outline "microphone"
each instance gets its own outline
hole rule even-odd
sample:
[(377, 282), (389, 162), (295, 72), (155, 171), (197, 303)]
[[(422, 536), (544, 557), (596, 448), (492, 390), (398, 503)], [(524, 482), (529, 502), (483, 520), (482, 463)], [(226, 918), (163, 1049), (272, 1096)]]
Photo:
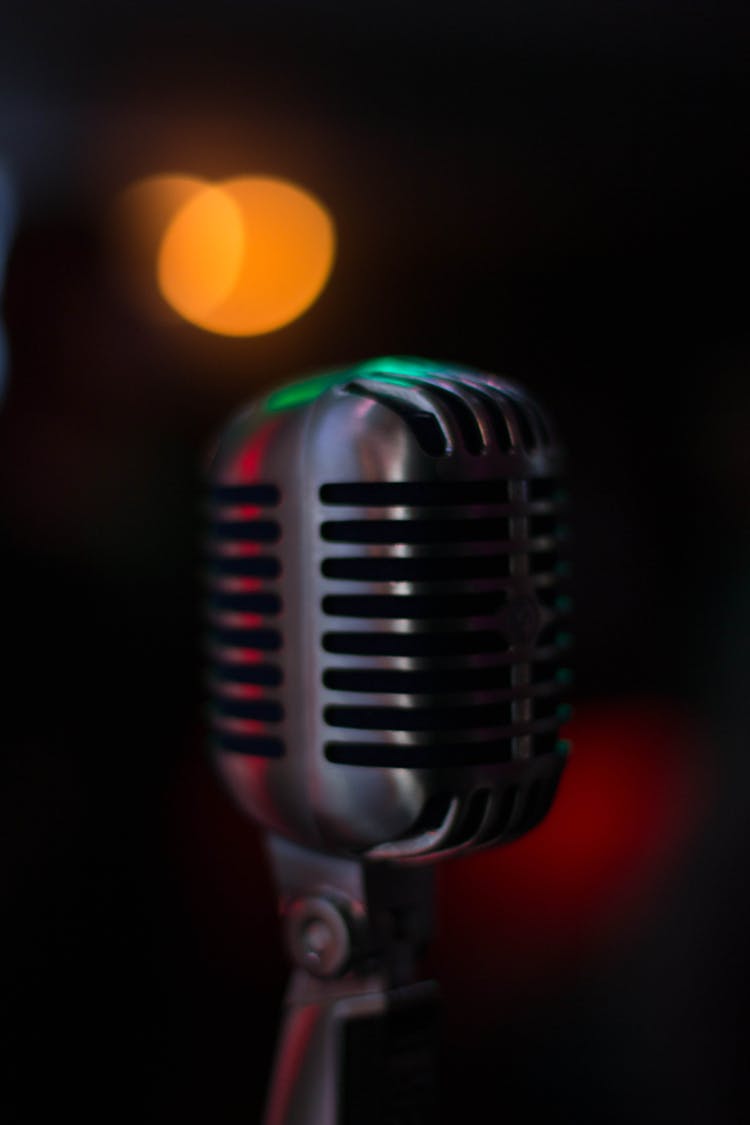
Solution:
[[(266, 831), (281, 896), (287, 944), (296, 968), (266, 1119), (267, 1125), (428, 1121), (432, 1078), (414, 1080), (403, 1106), (391, 1080), (394, 1058), (404, 1056), (392, 1012), (407, 1012), (412, 1078), (430, 1051), (414, 1048), (414, 1011), (424, 1011), (432, 993), (414, 984), (416, 954), (430, 936), (432, 862), (512, 840), (538, 825), (552, 803), (568, 752), (558, 730), (570, 711), (563, 697), (570, 675), (563, 450), (550, 419), (524, 389), (504, 378), (429, 360), (387, 357), (328, 372), (280, 388), (235, 416), (216, 443), (209, 465), (208, 601), (209, 725), (215, 766), (239, 805)], [(360, 1066), (363, 1019), (381, 1028)]]

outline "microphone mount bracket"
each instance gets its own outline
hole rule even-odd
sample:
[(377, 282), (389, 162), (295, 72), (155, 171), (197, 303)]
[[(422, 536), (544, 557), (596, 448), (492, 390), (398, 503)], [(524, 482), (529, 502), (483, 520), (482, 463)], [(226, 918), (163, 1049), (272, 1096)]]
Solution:
[[(266, 841), (280, 896), (280, 911), (287, 949), (294, 967), (285, 999), (285, 1010), (263, 1125), (377, 1125), (400, 1121), (425, 1125), (434, 1120), (437, 988), (433, 981), (417, 981), (417, 962), (433, 931), (434, 876), (432, 868), (365, 861), (313, 851), (270, 833)], [(363, 1097), (363, 1075), (368, 1076), (369, 1094)], [(404, 1071), (412, 1077), (406, 1086), (402, 1079)]]
[(294, 966), (320, 979), (338, 979), (347, 973), (356, 978), (381, 974), (393, 987), (411, 983), (415, 978), (417, 958), (432, 937), (434, 926), (434, 876), (432, 867), (414, 867), (384, 862), (371, 862), (313, 851), (272, 833), (267, 835), (267, 845), (280, 897), (279, 907), (288, 951)]

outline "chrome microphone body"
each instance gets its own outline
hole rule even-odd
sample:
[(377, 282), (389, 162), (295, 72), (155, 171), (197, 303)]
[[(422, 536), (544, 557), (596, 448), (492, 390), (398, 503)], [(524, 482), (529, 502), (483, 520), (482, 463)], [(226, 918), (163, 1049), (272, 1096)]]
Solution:
[[(216, 767), (241, 807), (266, 831), (280, 889), (288, 946), (298, 969), (268, 1113), (268, 1125), (339, 1125), (364, 1113), (342, 1105), (341, 1030), (367, 1014), (413, 1007), (414, 954), (430, 933), (430, 862), (514, 839), (542, 820), (554, 797), (568, 750), (557, 734), (567, 714), (565, 653), (568, 643), (562, 448), (547, 417), (522, 388), (496, 376), (421, 360), (386, 357), (284, 387), (236, 416), (211, 455), (208, 536), (210, 728)], [(319, 1055), (310, 1047), (290, 1098), (285, 1074), (304, 1018), (317, 1009)], [(427, 1100), (416, 1096), (400, 1110), (392, 1099), (372, 1121), (428, 1121)]]

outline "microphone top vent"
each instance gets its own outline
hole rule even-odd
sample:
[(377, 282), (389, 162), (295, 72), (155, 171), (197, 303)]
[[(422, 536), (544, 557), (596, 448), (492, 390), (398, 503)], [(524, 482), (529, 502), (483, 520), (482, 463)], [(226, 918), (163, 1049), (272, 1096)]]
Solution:
[(455, 365), (404, 357), (384, 357), (332, 372), (315, 375), (271, 393), (263, 404), (264, 413), (272, 414), (308, 405), (333, 387), (382, 405), (403, 419), (422, 451), (433, 457), (448, 455), (458, 448), (476, 457), (494, 446), (505, 453), (531, 454), (556, 448), (557, 441), (550, 422), (538, 405), (516, 384), (485, 373), (472, 371)]

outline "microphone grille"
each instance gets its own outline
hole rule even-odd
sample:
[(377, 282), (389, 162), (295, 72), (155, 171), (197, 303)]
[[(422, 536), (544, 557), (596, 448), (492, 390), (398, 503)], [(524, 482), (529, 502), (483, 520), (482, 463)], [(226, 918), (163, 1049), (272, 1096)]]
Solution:
[(207, 646), (211, 664), (209, 682), (209, 720), (216, 750), (274, 758), (281, 757), (285, 750), (284, 741), (277, 732), (285, 714), (278, 691), (283, 679), (281, 663), (282, 635), (279, 622), (282, 606), (278, 585), (281, 563), (277, 549), (282, 533), (277, 511), (281, 493), (275, 484), (257, 483), (213, 484), (209, 489), (206, 577), (208, 592), (207, 616), (208, 620)]
[(566, 651), (570, 644), (566, 512), (562, 451), (554, 431), (538, 405), (515, 385), (479, 373), (402, 364), (397, 374), (373, 362), (282, 389), (233, 420), (217, 448), (209, 494), (208, 577), (209, 721), (218, 768), (248, 812), (268, 827), (314, 846), (397, 860), (445, 854), (516, 837), (540, 820), (553, 798), (567, 752), (557, 733), (568, 712)]
[(322, 611), (328, 620), (321, 639), (324, 652), (323, 685), (337, 698), (325, 706), (324, 718), (332, 733), (324, 747), (327, 760), (348, 765), (390, 765), (401, 768), (488, 765), (556, 750), (557, 730), (567, 711), (559, 696), (569, 675), (560, 660), (569, 638), (565, 626), (571, 601), (563, 591), (565, 565), (561, 521), (566, 498), (555, 477), (524, 480), (329, 483), (319, 489), (325, 517), (320, 530), (327, 549), (322, 560)]

